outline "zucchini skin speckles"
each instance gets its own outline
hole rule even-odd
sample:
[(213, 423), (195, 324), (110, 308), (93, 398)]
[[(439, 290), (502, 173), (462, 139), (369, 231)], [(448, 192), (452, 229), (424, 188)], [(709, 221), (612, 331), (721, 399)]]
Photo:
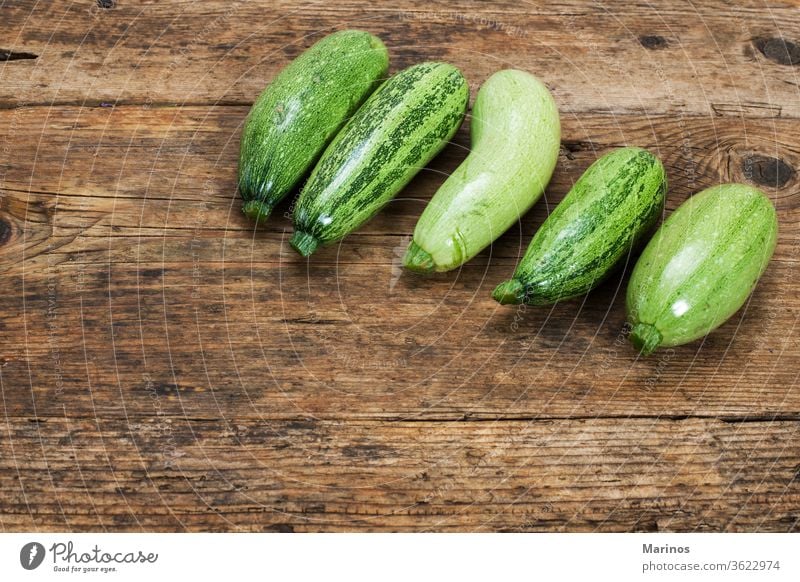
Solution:
[(319, 245), (328, 245), (345, 237), (370, 219), (404, 187), (450, 140), (462, 122), (468, 102), (469, 92), (466, 80), (457, 68), (442, 62), (426, 62), (407, 68), (389, 79), (362, 106), (331, 143), (314, 169), (296, 204), (293, 216), (295, 232), (290, 244), (302, 255), (309, 256)]
[(492, 75), (479, 90), (472, 113), (471, 135), (472, 149), (469, 155), (440, 188), (425, 209), (416, 226), (413, 239), (404, 258), (404, 266), (413, 271), (425, 273), (447, 271), (457, 268), (489, 245), (519, 219), (538, 200), (550, 179), (558, 158), (560, 142), (560, 121), (557, 107), (547, 87), (533, 75), (519, 70), (503, 70)]
[(339, 130), (387, 74), (389, 61), (387, 49), (378, 38), (364, 31), (347, 30), (334, 33), (320, 40), (285, 67), (259, 97), (250, 112), (244, 125), (240, 149), (238, 186), (244, 202), (243, 213), (256, 220), (265, 220), (277, 203), (297, 187)]
[(703, 191), (691, 197), (669, 216), (644, 250), (635, 267), (628, 286), (626, 302), (629, 322), (632, 326), (630, 339), (636, 348), (646, 355), (661, 347), (671, 347), (684, 344), (703, 337), (722, 324), (742, 307), (766, 268), (776, 246), (778, 228), (776, 211), (770, 200), (759, 189), (743, 184), (723, 184)]
[(512, 279), (501, 284), (494, 290), (493, 297), (502, 304), (546, 305), (585, 294), (599, 284), (621, 260), (629, 255), (636, 244), (654, 225), (663, 210), (667, 184), (665, 171), (659, 159), (645, 149), (629, 147), (616, 150), (600, 158), (588, 168), (535, 234)]

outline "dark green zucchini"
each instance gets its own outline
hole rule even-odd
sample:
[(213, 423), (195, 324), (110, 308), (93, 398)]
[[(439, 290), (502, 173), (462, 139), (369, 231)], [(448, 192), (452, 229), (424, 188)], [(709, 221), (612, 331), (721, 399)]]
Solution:
[(293, 218), (295, 229), (291, 244), (302, 256), (308, 256), (320, 245), (330, 244), (343, 238), (365, 223), (402, 189), (449, 141), (463, 120), (469, 96), (467, 83), (458, 69), (446, 63), (426, 62), (407, 68), (386, 81), (354, 115), (327, 148), (302, 191), (295, 207)]
[(388, 53), (380, 39), (364, 31), (344, 30), (325, 37), (292, 61), (261, 94), (248, 115), (242, 134), (239, 165), (239, 190), (244, 202), (243, 213), (256, 220), (265, 220), (277, 203), (296, 187), (308, 173), (332, 138), (374, 89), (388, 71)]
[(667, 184), (665, 171), (659, 159), (646, 150), (632, 147), (619, 149), (600, 158), (589, 167), (536, 233), (512, 279), (501, 284), (494, 290), (493, 297), (502, 304), (546, 305), (585, 294), (599, 284), (655, 223), (663, 209)]

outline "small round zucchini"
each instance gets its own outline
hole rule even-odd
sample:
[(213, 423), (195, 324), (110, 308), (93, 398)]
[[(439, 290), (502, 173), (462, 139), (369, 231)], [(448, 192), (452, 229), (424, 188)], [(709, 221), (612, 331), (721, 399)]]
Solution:
[(742, 306), (765, 270), (776, 246), (778, 224), (774, 206), (760, 190), (744, 184), (725, 184), (704, 190), (689, 199), (670, 215), (646, 247), (634, 269), (627, 289), (627, 309), (629, 321), (632, 325), (630, 340), (642, 354), (648, 355), (658, 348), (681, 345), (703, 337), (726, 321)]
[(642, 148), (629, 147), (616, 150), (595, 161), (577, 181), (560, 204), (556, 207), (534, 236), (512, 279), (500, 284), (492, 296), (502, 304), (546, 305), (585, 294), (598, 285), (654, 225), (663, 209), (667, 184), (663, 165), (657, 157)]
[(321, 245), (328, 245), (345, 237), (370, 219), (387, 203), (447, 144), (462, 122), (468, 102), (469, 92), (466, 80), (456, 67), (442, 62), (425, 62), (410, 67), (396, 74), (377, 89), (333, 140), (312, 172), (297, 201), (293, 216), (295, 231), (289, 244), (302, 255), (307, 257)]
[(425, 209), (416, 226), (413, 237), (404, 259), (404, 266), (413, 271), (426, 273), (452, 270), (465, 263), (490, 244), (518, 220), (540, 197), (551, 177), (557, 161), (560, 143), (560, 124), (557, 106), (546, 86), (531, 74), (517, 70), (503, 70), (492, 75), (479, 90), (473, 109), (471, 129), (472, 150), (466, 159), (442, 185)]
[(268, 217), (275, 205), (297, 186), (308, 173), (332, 138), (387, 74), (389, 61), (387, 49), (378, 38), (369, 33), (355, 30), (346, 30), (327, 35), (287, 65), (261, 94), (253, 106), (244, 125), (240, 148), (239, 171), (239, 191), (244, 201), (243, 212), (254, 220), (262, 220)]

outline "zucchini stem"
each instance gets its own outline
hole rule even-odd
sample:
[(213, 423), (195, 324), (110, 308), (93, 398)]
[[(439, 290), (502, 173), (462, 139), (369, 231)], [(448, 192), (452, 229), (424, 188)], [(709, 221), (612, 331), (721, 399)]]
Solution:
[(312, 235), (301, 231), (295, 231), (290, 241), (290, 245), (300, 254), (305, 257), (310, 256), (318, 247), (320, 243), (318, 239)]
[(654, 325), (643, 323), (638, 323), (632, 329), (630, 335), (630, 339), (635, 348), (639, 350), (643, 356), (647, 356), (653, 353), (658, 347), (663, 339), (661, 334)]
[(432, 273), (436, 266), (430, 253), (421, 248), (416, 242), (412, 240), (408, 247), (403, 260), (404, 267), (414, 272), (421, 273)]
[(525, 297), (525, 286), (517, 279), (513, 278), (502, 283), (496, 287), (492, 295), (492, 297), (502, 305), (511, 304), (521, 304)]
[(266, 220), (272, 212), (273, 206), (261, 200), (253, 199), (255, 200), (246, 201), (242, 208), (243, 213), (250, 218), (258, 223)]

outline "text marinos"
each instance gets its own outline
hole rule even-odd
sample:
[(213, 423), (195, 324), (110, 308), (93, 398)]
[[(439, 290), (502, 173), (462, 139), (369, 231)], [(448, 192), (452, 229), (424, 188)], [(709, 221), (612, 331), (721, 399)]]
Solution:
[(690, 553), (690, 546), (672, 546), (668, 545), (662, 546), (655, 546), (652, 544), (643, 544), (642, 549), (643, 553), (657, 553), (661, 554), (668, 553), (683, 553), (687, 554)]

